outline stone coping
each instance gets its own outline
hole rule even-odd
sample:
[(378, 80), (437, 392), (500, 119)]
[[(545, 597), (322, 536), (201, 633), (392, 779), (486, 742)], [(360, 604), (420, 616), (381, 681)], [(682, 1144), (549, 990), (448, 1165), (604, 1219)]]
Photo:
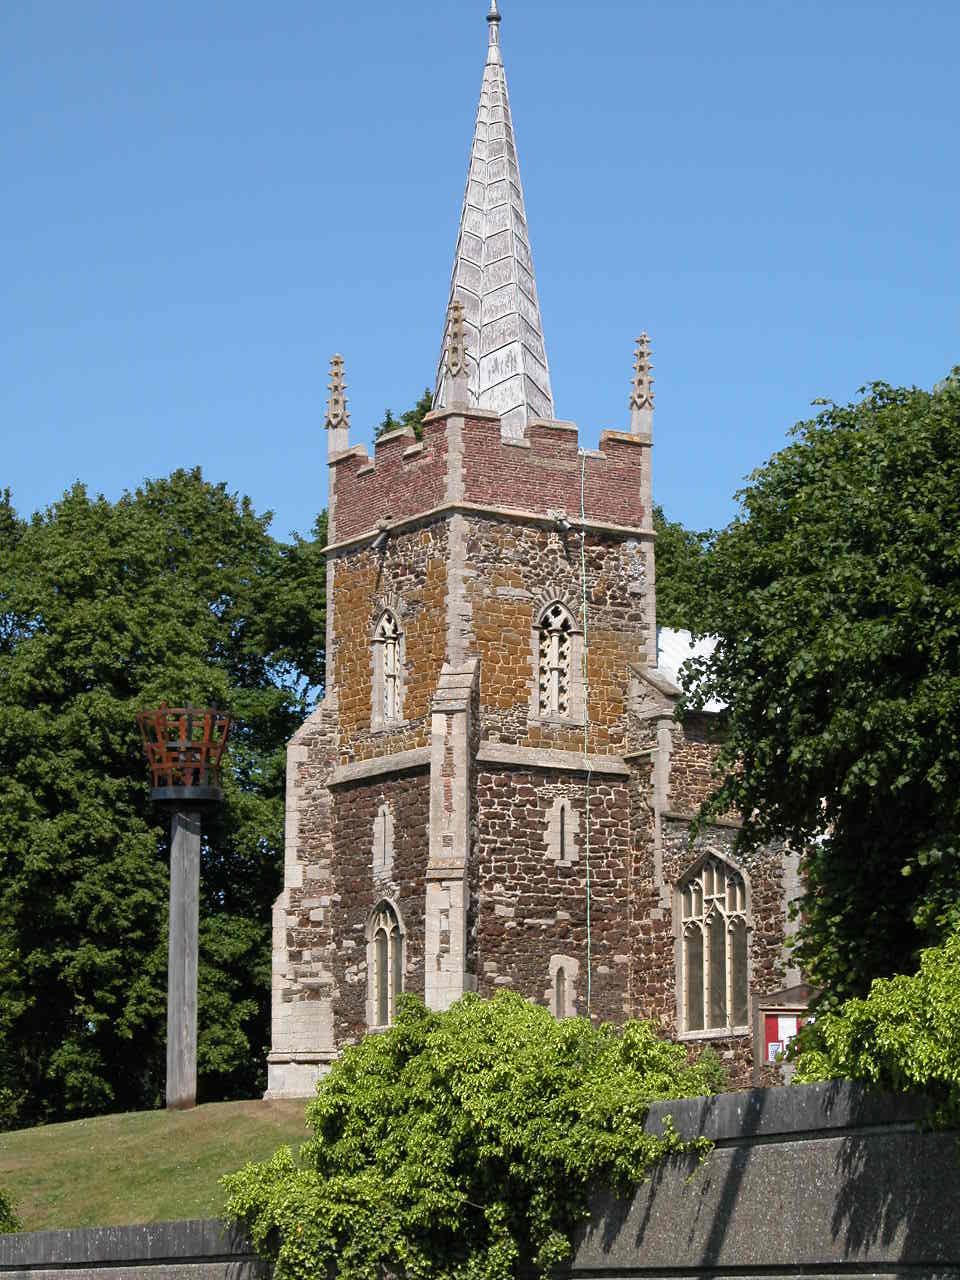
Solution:
[(431, 747), (423, 747), (390, 754), (339, 766), (331, 774), (328, 785), (335, 786), (414, 768), (429, 766), (431, 759)]
[[(585, 758), (580, 752), (519, 746), (485, 741), (480, 744), (476, 759), (478, 764), (494, 765), (585, 773), (605, 776), (630, 777), (631, 767), (622, 757), (594, 755)], [(429, 767), (431, 760), (431, 747), (423, 747), (393, 753), (339, 766), (331, 773), (328, 785), (337, 786), (413, 769)]]
[[(425, 521), (451, 515), (484, 516), (516, 522), (554, 527), (555, 518), (547, 513), (467, 502), (450, 502), (400, 518), (388, 525), (387, 531), (392, 535)], [(637, 526), (628, 526), (586, 518), (584, 522), (578, 513), (567, 513), (574, 533), (582, 528), (589, 532), (610, 533), (646, 542), (653, 542), (656, 537), (655, 531)], [(323, 549), (326, 556), (365, 544), (383, 530), (372, 528), (364, 532), (329, 544)]]
[(610, 776), (629, 777), (632, 769), (621, 756), (592, 755), (586, 756), (579, 752), (544, 748), (535, 748), (485, 741), (480, 744), (476, 759), (478, 763), (578, 772)]
[(702, 1135), (719, 1145), (748, 1144), (758, 1139), (793, 1139), (854, 1130), (899, 1127), (915, 1129), (926, 1113), (926, 1100), (917, 1096), (884, 1094), (850, 1082), (830, 1082), (822, 1084), (748, 1090), (705, 1097), (652, 1103), (644, 1126), (648, 1131), (661, 1133), (666, 1116), (684, 1139)]
[(160, 1267), (169, 1262), (229, 1262), (235, 1264), (256, 1258), (243, 1233), (216, 1219), (199, 1219), (132, 1226), (99, 1227), (0, 1235), (0, 1272), (60, 1268), (77, 1269), (93, 1265), (114, 1267), (145, 1266)]

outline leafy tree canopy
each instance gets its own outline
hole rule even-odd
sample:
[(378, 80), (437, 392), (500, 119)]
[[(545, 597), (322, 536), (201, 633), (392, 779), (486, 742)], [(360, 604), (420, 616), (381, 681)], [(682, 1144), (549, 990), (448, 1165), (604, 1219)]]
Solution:
[(836, 1012), (823, 1014), (802, 1034), (795, 1081), (800, 1084), (833, 1079), (852, 1079), (895, 1092), (922, 1092), (931, 1100), (937, 1121), (954, 1126), (960, 1123), (960, 938), (960, 926), (950, 934), (942, 946), (923, 950), (917, 973), (875, 980), (866, 999), (849, 999)]
[(432, 410), (433, 392), (426, 386), (421, 397), (415, 405), (396, 418), (390, 409), (386, 409), (384, 418), (375, 429), (375, 439), (379, 439), (383, 435), (393, 431), (408, 427), (413, 429), (417, 440), (423, 439), (423, 418)]
[(960, 893), (960, 448), (960, 378), (956, 373), (932, 392), (875, 384), (860, 401), (843, 407), (828, 404), (816, 419), (796, 426), (792, 443), (752, 476), (742, 493), (743, 515), (717, 537), (705, 562), (703, 628), (721, 639), (712, 658), (698, 661), (700, 684), (691, 706), (715, 697), (729, 705), (729, 735), (720, 762), (722, 781), (706, 813), (735, 809), (745, 816), (741, 841), (750, 844), (780, 838), (805, 851), (806, 896), (799, 928), (799, 957), (812, 981), (826, 989), (826, 1004), (866, 993), (873, 978), (913, 970), (918, 947), (942, 937)]
[(202, 868), (199, 1067), (201, 1097), (249, 1097), (260, 1085), (268, 1026), (270, 904), (278, 888), (282, 845), (284, 746), (323, 677), (324, 566), (316, 542), (281, 546), (268, 535), (269, 517), (194, 470), (151, 481), (114, 503), (90, 497), (80, 484), (28, 523), (16, 519), (7, 496), (0, 509), (0, 1128), (154, 1105), (163, 1098), (168, 854), (164, 817), (153, 810), (134, 714), (144, 706), (187, 701), (226, 707), (237, 717), (224, 780), (225, 802), (206, 824)]
[(697, 532), (686, 528), (679, 522), (667, 519), (661, 504), (653, 507), (653, 522), (657, 537), (655, 546), (656, 564), (656, 600), (658, 625), (703, 634), (703, 577), (709, 547), (715, 535), (712, 531)]
[(22, 1223), (17, 1214), (13, 1203), (8, 1193), (0, 1186), (0, 1234), (19, 1232), (22, 1228)]
[(573, 1226), (586, 1216), (588, 1185), (597, 1178), (625, 1191), (644, 1179), (655, 1163), (671, 1152), (706, 1153), (705, 1139), (684, 1143), (669, 1127), (662, 1137), (645, 1132), (643, 1123), (651, 1100), (714, 1092), (724, 1079), (716, 1058), (690, 1066), (682, 1046), (659, 1040), (651, 1023), (595, 1028), (584, 1018), (557, 1022), (549, 1012), (510, 992), (487, 1001), (467, 995), (444, 1014), (431, 1013), (415, 998), (405, 997), (397, 1023), (384, 1035), (368, 1037), (337, 1060), (307, 1112), (314, 1136), (297, 1158), (285, 1147), (268, 1164), (250, 1165), (226, 1179), (229, 1217), (245, 1224), (257, 1249), (276, 1264), (276, 1280), (305, 1280), (326, 1274), (334, 1261), (340, 1280), (363, 1280), (384, 1273), (435, 1280), (507, 1280), (535, 1269), (544, 1274), (570, 1256)]

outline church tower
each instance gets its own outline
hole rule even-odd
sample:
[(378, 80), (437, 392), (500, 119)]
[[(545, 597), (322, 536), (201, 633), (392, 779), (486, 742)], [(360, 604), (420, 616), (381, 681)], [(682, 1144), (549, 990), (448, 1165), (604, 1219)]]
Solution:
[(373, 457), (350, 439), (344, 360), (333, 357), (327, 423), (329, 470), (327, 686), (323, 700), (288, 749), (284, 888), (274, 907), (273, 1028), (268, 1097), (306, 1095), (343, 1047), (392, 1022), (400, 993), (413, 992), (439, 1010), (469, 991), (488, 997), (507, 987), (551, 1008), (555, 1015), (619, 1021), (642, 1012), (677, 1027), (676, 890), (665, 882), (671, 786), (686, 748), (671, 726), (677, 688), (658, 671), (650, 461), (653, 400), (649, 342), (640, 339), (625, 429), (603, 431), (597, 450), (580, 447), (576, 425), (556, 419), (501, 47), (498, 0), (491, 0), (488, 46), (431, 414), (419, 440), (406, 428), (377, 439)]

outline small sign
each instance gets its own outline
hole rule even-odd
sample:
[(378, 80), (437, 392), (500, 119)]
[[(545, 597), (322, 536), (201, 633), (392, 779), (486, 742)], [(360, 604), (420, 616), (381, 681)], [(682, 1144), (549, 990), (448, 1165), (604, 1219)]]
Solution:
[(768, 1063), (775, 1063), (779, 1054), (783, 1052), (785, 1046), (782, 1041), (773, 1041), (768, 1043), (767, 1050), (768, 1054), (767, 1059)]

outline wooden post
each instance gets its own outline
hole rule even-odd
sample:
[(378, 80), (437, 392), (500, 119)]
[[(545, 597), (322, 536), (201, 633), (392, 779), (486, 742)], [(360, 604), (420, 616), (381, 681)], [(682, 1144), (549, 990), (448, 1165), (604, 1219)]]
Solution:
[(197, 993), (198, 969), (199, 878), (201, 839), (201, 815), (197, 810), (174, 811), (171, 821), (171, 845), (168, 976), (166, 1105), (168, 1109), (189, 1109), (196, 1105), (197, 1083)]

